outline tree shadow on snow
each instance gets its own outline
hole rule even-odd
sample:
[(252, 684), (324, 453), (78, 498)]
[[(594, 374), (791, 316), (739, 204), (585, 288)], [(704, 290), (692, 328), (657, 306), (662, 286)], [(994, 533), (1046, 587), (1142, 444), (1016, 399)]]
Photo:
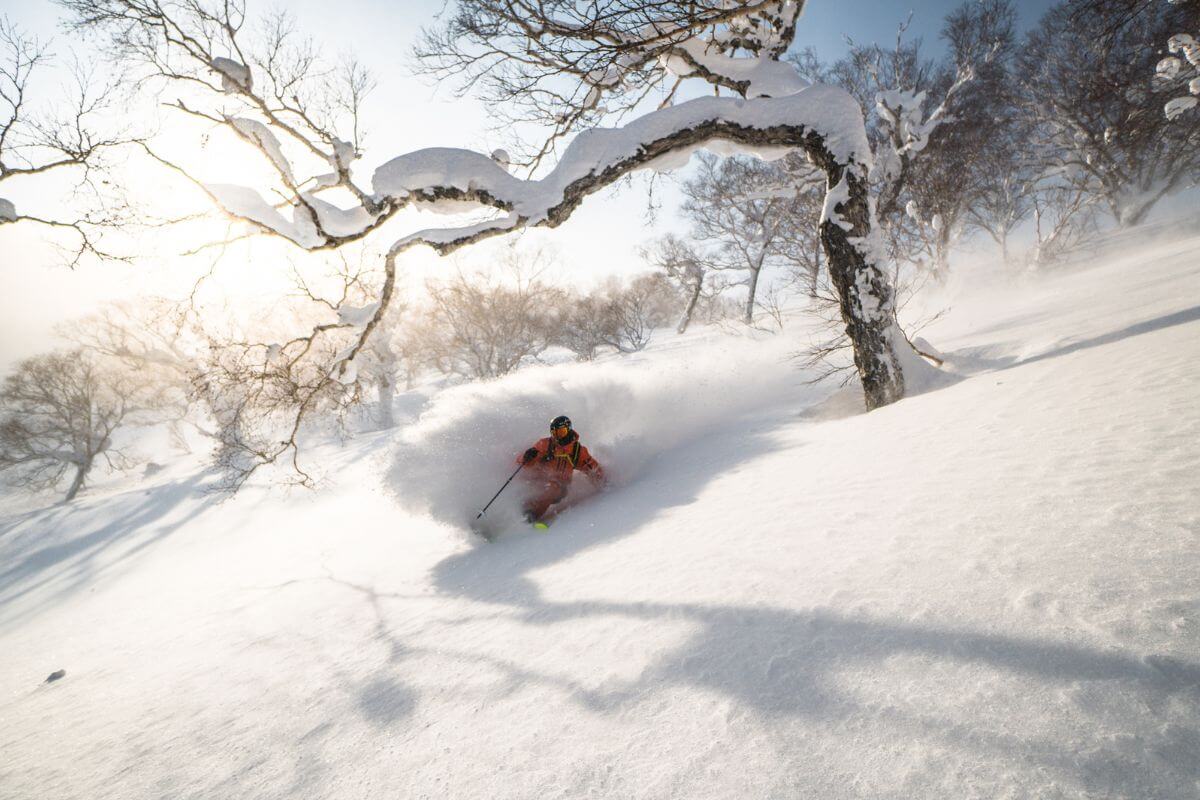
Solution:
[[(34, 615), (41, 607), (78, 589), (95, 579), (100, 573), (130, 558), (168, 536), (199, 515), (218, 498), (205, 494), (203, 487), (211, 473), (200, 473), (146, 490), (93, 501), (85, 505), (58, 505), (20, 516), (0, 530), (0, 540), (25, 528), (28, 536), (53, 531), (55, 543), (38, 546), (35, 540), (9, 564), (0, 566), (0, 622), (11, 622)], [(77, 531), (92, 524), (97, 503), (128, 505), (118, 515), (86, 532)], [(162, 522), (185, 501), (193, 498), (200, 499), (194, 509), (167, 522)], [(43, 589), (49, 590), (36, 602), (15, 604), (17, 600), (33, 595)], [(9, 541), (7, 547), (19, 549), (20, 543)], [(143, 496), (135, 501), (130, 498), (138, 494)]]
[[(715, 477), (776, 448), (768, 430), (725, 434), (715, 447), (712, 441), (667, 452), (645, 471), (644, 479), (580, 508), (545, 535), (532, 534), (455, 554), (435, 566), (433, 578), (441, 593), (510, 608), (509, 618), (528, 625), (547, 625), (594, 616), (690, 623), (695, 628), (684, 642), (630, 681), (612, 678), (587, 687), (549, 674), (540, 677), (525, 664), (494, 663), (516, 682), (531, 681), (558, 688), (592, 712), (618, 715), (640, 702), (685, 686), (728, 697), (740, 709), (761, 717), (864, 723), (883, 747), (892, 737), (933, 743), (941, 747), (1048, 772), (1058, 780), (1093, 791), (1174, 797), (1200, 782), (1200, 732), (1169, 724), (1137, 733), (1144, 756), (1131, 757), (1105, 729), (1105, 708), (1080, 708), (1068, 699), (1073, 689), (1130, 695), (1149, 708), (1158, 703), (1196, 711), (1193, 718), (1200, 719), (1200, 665), (1171, 657), (1143, 657), (1118, 650), (1101, 650), (1064, 642), (842, 614), (827, 610), (797, 611), (759, 607), (607, 602), (562, 603), (546, 600), (530, 573), (651, 526), (662, 509), (692, 502), (703, 487)], [(847, 676), (878, 671), (884, 686), (888, 675), (902, 669), (910, 675), (915, 661), (925, 689), (935, 694), (938, 680), (959, 687), (965, 668), (987, 667), (987, 676), (1034, 680), (1031, 690), (1047, 695), (1046, 712), (1052, 723), (1083, 723), (1075, 743), (1047, 737), (1016, 724), (968, 716), (952, 702), (919, 714), (907, 708), (906, 698), (865, 700), (845, 689)], [(668, 469), (669, 480), (654, 480)], [(481, 659), (467, 652), (463, 660)]]
[[(687, 686), (731, 699), (740, 714), (749, 710), (761, 719), (807, 719), (824, 724), (850, 722), (884, 747), (892, 740), (929, 744), (1030, 769), (1029, 764), (1083, 790), (1127, 796), (1184, 797), (1200, 780), (1200, 731), (1178, 725), (1159, 724), (1137, 732), (1136, 754), (1110, 730), (1109, 710), (1070, 703), (1071, 690), (1126, 697), (1145, 709), (1166, 706), (1194, 709), (1200, 719), (1200, 665), (1171, 657), (1141, 657), (1066, 643), (840, 614), (827, 610), (797, 611), (756, 607), (606, 602), (562, 603), (523, 602), (517, 619), (537, 626), (596, 616), (692, 623), (696, 628), (686, 640), (631, 681), (609, 678), (598, 687), (562, 686), (562, 679), (546, 678), (544, 684), (559, 686), (584, 707), (600, 714), (623, 715), (631, 707)], [(954, 690), (962, 688), (963, 668), (982, 666), (1009, 677), (1035, 679), (1030, 695), (1042, 695), (1052, 731), (1062, 721), (1079, 726), (1072, 741), (1041, 736), (1046, 719), (1026, 720), (1012, 717), (993, 696), (986, 706), (999, 722), (955, 706)], [(884, 685), (893, 670), (903, 670), (900, 680), (920, 684), (925, 695), (861, 698), (842, 687)], [(952, 687), (947, 704), (939, 706), (938, 683)], [(929, 711), (915, 712), (909, 707), (923, 704)], [(863, 673), (878, 677), (862, 683)]]
[[(531, 573), (639, 531), (646, 535), (663, 509), (693, 502), (705, 485), (720, 475), (778, 448), (772, 423), (748, 432), (733, 423), (734, 432), (663, 453), (633, 482), (570, 512), (547, 535), (527, 534), (454, 554), (434, 567), (432, 578), (440, 593), (508, 608), (507, 618), (529, 625), (550, 625), (575, 619), (618, 616), (692, 626), (685, 641), (630, 680), (614, 677), (583, 685), (561, 677), (537, 674), (526, 664), (496, 663), (468, 652), (460, 655), (508, 671), (513, 682), (534, 682), (557, 688), (594, 713), (620, 715), (644, 700), (669, 696), (680, 686), (727, 697), (740, 710), (761, 718), (853, 723), (885, 747), (892, 740), (923, 742), (1012, 765), (1022, 774), (1040, 774), (1087, 791), (1135, 796), (1186, 796), (1200, 782), (1200, 730), (1186, 724), (1139, 725), (1136, 754), (1128, 753), (1128, 742), (1113, 734), (1109, 693), (1144, 709), (1171, 707), (1176, 718), (1200, 719), (1200, 664), (1168, 656), (1146, 656), (1116, 649), (1099, 649), (1061, 641), (814, 610), (791, 610), (753, 606), (551, 601), (543, 596)], [(1200, 319), (1200, 306), (1050, 351), (1021, 363), (1048, 358)], [(984, 681), (1000, 680), (1004, 689), (987, 703), (990, 713), (977, 716), (957, 705), (953, 691), (939, 704), (938, 682), (957, 690), (982, 668)], [(914, 711), (908, 697), (864, 698), (854, 692), (876, 685), (860, 676), (876, 671), (884, 688), (891, 675), (916, 682), (933, 698), (925, 711)], [(1015, 708), (1025, 708), (1030, 696), (1045, 696), (1036, 728), (1005, 716), (1003, 691), (1011, 694)], [(1081, 726), (1071, 739), (1048, 733), (1067, 723)], [(1071, 700), (1076, 691), (1090, 699)]]
[(1121, 329), (1059, 346), (1038, 354), (1024, 358), (1006, 354), (1011, 348), (1001, 343), (961, 349), (945, 354), (946, 363), (964, 374), (969, 375), (1014, 368), (1117, 342), (1132, 337), (1165, 329), (1179, 325), (1200, 322), (1200, 305), (1192, 308), (1136, 323)]
[(1080, 351), (1117, 342), (1124, 339), (1181, 325), (1200, 321), (1200, 305), (1191, 308), (1130, 325), (1122, 329), (1065, 345), (1020, 361), (1010, 366), (1018, 366), (1058, 357)]

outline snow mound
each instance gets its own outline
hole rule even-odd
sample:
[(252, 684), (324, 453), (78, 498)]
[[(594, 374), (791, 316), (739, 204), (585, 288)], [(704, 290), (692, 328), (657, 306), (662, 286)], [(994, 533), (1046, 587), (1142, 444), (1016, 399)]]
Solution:
[[(522, 370), (495, 381), (463, 385), (440, 393), (425, 414), (401, 436), (386, 483), (406, 510), (425, 514), (453, 526), (467, 525), (512, 472), (518, 455), (538, 439), (548, 435), (548, 421), (559, 414), (570, 415), (583, 443), (605, 468), (611, 489), (637, 480), (648, 464), (673, 449), (719, 431), (735, 428), (756, 411), (783, 403), (805, 391), (828, 391), (803, 387), (803, 376), (786, 361), (793, 344), (783, 336), (763, 341), (748, 337), (716, 342), (702, 349), (686, 348), (596, 363), (541, 366)], [(515, 519), (522, 495), (519, 478), (488, 511), (489, 519)], [(587, 488), (588, 482), (581, 475), (573, 482), (573, 494)]]

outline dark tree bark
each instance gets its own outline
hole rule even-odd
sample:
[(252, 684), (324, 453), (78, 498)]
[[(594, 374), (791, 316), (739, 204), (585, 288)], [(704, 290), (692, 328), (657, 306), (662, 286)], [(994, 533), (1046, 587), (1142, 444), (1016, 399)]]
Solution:
[(689, 325), (696, 306), (700, 297), (702, 289), (702, 280), (696, 280), (693, 285), (687, 304), (678, 324), (676, 329), (678, 334), (685, 333)]
[(836, 207), (837, 216), (850, 226), (848, 231), (834, 219), (827, 219), (821, 223), (820, 236), (827, 260), (831, 280), (837, 291), (841, 315), (853, 348), (854, 362), (862, 384), (867, 410), (873, 410), (901, 399), (905, 392), (905, 379), (896, 351), (893, 289), (881, 269), (862, 251), (873, 235), (865, 176), (851, 168), (827, 161), (828, 189), (832, 189), (844, 179), (848, 187), (848, 199)]
[(757, 268), (749, 270), (749, 275), (747, 283), (747, 299), (744, 314), (744, 323), (747, 325), (752, 325), (758, 284), (762, 269), (761, 260)]
[(83, 486), (85, 478), (91, 467), (91, 459), (89, 458), (86, 462), (76, 466), (76, 473), (69, 488), (64, 498), (64, 502), (71, 502)]

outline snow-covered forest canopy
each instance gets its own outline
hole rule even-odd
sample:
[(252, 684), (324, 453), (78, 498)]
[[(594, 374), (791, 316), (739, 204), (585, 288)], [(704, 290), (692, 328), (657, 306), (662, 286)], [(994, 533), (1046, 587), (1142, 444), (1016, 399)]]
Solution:
[[(482, 0), (276, 5), (255, 0), (42, 0), (0, 8), (0, 650), (20, 649), (2, 679), (15, 766), (0, 765), (0, 796), (351, 796), (340, 759), (362, 731), (337, 722), (356, 713), (391, 751), (416, 743), (397, 768), (349, 758), (369, 784), (409, 796), (1195, 797), (1200, 787), (1200, 598), (1185, 576), (1196, 564), (1200, 270), (1200, 0), (930, 0), (903, 11), (881, 0), (835, 6), (799, 0)], [(31, 694), (26, 673), (60, 652), (92, 665), (93, 688), (128, 704), (72, 734), (86, 757), (54, 768), (20, 737), (44, 737), (56, 690), (79, 691), (71, 668)], [(211, 653), (195, 632), (170, 660), (195, 692), (175, 699), (151, 666), (130, 670), (157, 687), (152, 700), (132, 699), (127, 657), (171, 640), (172, 612), (215, 634)], [(135, 736), (117, 772), (101, 766), (103, 743), (144, 712), (169, 748)], [(312, 637), (236, 611), (262, 601), (295, 626), (305, 617), (275, 607), (286, 593), (316, 624)], [(606, 742), (645, 723), (659, 730), (644, 759)], [(315, 734), (328, 748), (311, 774), (281, 755)], [(214, 771), (212, 764), (268, 731), (263, 760)], [(231, 695), (214, 702), (206, 687), (217, 658), (247, 667), (249, 678), (211, 679)], [(505, 730), (533, 697), (555, 708), (519, 735)], [(280, 676), (246, 666), (279, 636)], [(108, 654), (87, 620), (104, 618), (125, 650)], [(330, 685), (360, 687), (299, 712), (310, 693)], [(164, 610), (140, 628), (141, 608), (162, 593)], [(98, 695), (70, 695), (75, 711), (97, 713)], [(606, 581), (582, 566), (585, 551), (605, 561)], [(602, 662), (595, 681), (575, 669), (591, 654)], [(636, 654), (618, 643), (626, 627), (638, 628)], [(211, 587), (175, 564), (194, 558)], [(201, 738), (180, 745), (192, 717)]]

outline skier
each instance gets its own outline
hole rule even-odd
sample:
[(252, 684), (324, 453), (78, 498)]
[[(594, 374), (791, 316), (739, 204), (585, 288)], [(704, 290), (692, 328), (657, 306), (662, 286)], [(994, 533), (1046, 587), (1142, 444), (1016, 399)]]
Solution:
[(565, 414), (554, 418), (551, 423), (551, 436), (539, 440), (519, 457), (518, 462), (529, 471), (527, 480), (533, 487), (531, 495), (525, 502), (523, 507), (526, 521), (536, 523), (545, 515), (549, 507), (566, 497), (574, 470), (585, 472), (595, 485), (602, 486), (605, 482), (604, 470), (580, 442), (578, 435), (572, 428), (571, 420)]

